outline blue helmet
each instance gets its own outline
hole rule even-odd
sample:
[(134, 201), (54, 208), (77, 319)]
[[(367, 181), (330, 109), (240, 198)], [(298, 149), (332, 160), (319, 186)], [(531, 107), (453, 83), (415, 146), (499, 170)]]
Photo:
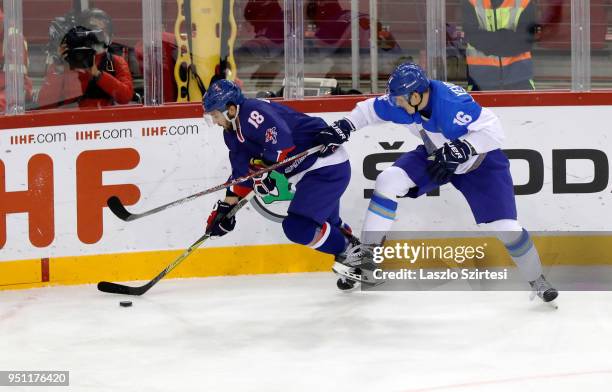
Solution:
[(430, 82), (424, 70), (416, 64), (410, 63), (403, 63), (395, 68), (395, 69), (390, 76), (387, 85), (387, 92), (392, 102), (395, 103), (395, 98), (399, 96), (409, 97), (414, 92), (421, 94), (425, 92), (429, 88)]
[(216, 110), (225, 111), (229, 102), (238, 105), (243, 103), (245, 99), (240, 88), (233, 82), (225, 79), (221, 79), (211, 84), (208, 89), (203, 98), (203, 105), (205, 112), (209, 113)]

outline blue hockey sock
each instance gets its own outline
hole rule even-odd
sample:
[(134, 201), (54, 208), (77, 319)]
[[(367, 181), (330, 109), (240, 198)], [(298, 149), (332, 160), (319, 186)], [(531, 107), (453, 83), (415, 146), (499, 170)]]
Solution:
[(308, 218), (293, 214), (289, 214), (283, 221), (283, 228), (287, 238), (296, 243), (308, 246), (312, 248), (325, 253), (337, 255), (343, 252), (347, 246), (348, 242), (338, 227), (334, 226), (327, 222), (322, 225), (317, 224), (316, 222)]

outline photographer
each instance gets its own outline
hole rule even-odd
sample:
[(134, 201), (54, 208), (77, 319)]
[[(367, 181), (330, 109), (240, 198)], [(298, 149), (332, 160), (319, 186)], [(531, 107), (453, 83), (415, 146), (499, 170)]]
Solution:
[(63, 38), (58, 49), (59, 57), (63, 60), (60, 64), (56, 63), (49, 66), (46, 76), (38, 96), (38, 103), (40, 109), (71, 105), (77, 105), (81, 108), (87, 108), (129, 103), (133, 95), (133, 84), (128, 65), (122, 57), (110, 54), (104, 39), (104, 33), (100, 30), (92, 30), (79, 25), (70, 29)]

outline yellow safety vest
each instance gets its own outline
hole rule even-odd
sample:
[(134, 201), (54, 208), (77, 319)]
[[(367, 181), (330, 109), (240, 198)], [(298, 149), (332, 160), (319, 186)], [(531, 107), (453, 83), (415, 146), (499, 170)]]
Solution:
[[(511, 84), (532, 79), (533, 75), (533, 65), (531, 57), (531, 52), (527, 51), (511, 57), (503, 57), (492, 55), (487, 55), (468, 44), (466, 54), (470, 77), (480, 86), (495, 86), (502, 87), (507, 84)], [(516, 31), (521, 14), (528, 5), (531, 0), (504, 0), (500, 7), (494, 9), (491, 5), (491, 0), (469, 0), (475, 10), (480, 28), (487, 31), (496, 31), (500, 29), (506, 29)], [(503, 41), (498, 44), (503, 45)]]

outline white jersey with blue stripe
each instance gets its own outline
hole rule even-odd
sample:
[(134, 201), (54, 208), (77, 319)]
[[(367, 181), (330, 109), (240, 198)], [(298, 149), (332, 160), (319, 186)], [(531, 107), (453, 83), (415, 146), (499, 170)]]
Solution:
[[(397, 124), (405, 125), (413, 134), (422, 139), (429, 152), (441, 147), (448, 141), (459, 139), (467, 140), (476, 150), (480, 154), (500, 148), (504, 135), (499, 119), (491, 110), (481, 107), (462, 87), (449, 83), (432, 80), (430, 84), (430, 94), (427, 108), (423, 112), (430, 112), (430, 119), (418, 113), (411, 115), (401, 108), (392, 105), (387, 95), (369, 99), (358, 103), (356, 108), (346, 117), (353, 123), (356, 129), (382, 122), (391, 122)], [(474, 156), (468, 161), (458, 167), (456, 174), (466, 173), (478, 157)]]

